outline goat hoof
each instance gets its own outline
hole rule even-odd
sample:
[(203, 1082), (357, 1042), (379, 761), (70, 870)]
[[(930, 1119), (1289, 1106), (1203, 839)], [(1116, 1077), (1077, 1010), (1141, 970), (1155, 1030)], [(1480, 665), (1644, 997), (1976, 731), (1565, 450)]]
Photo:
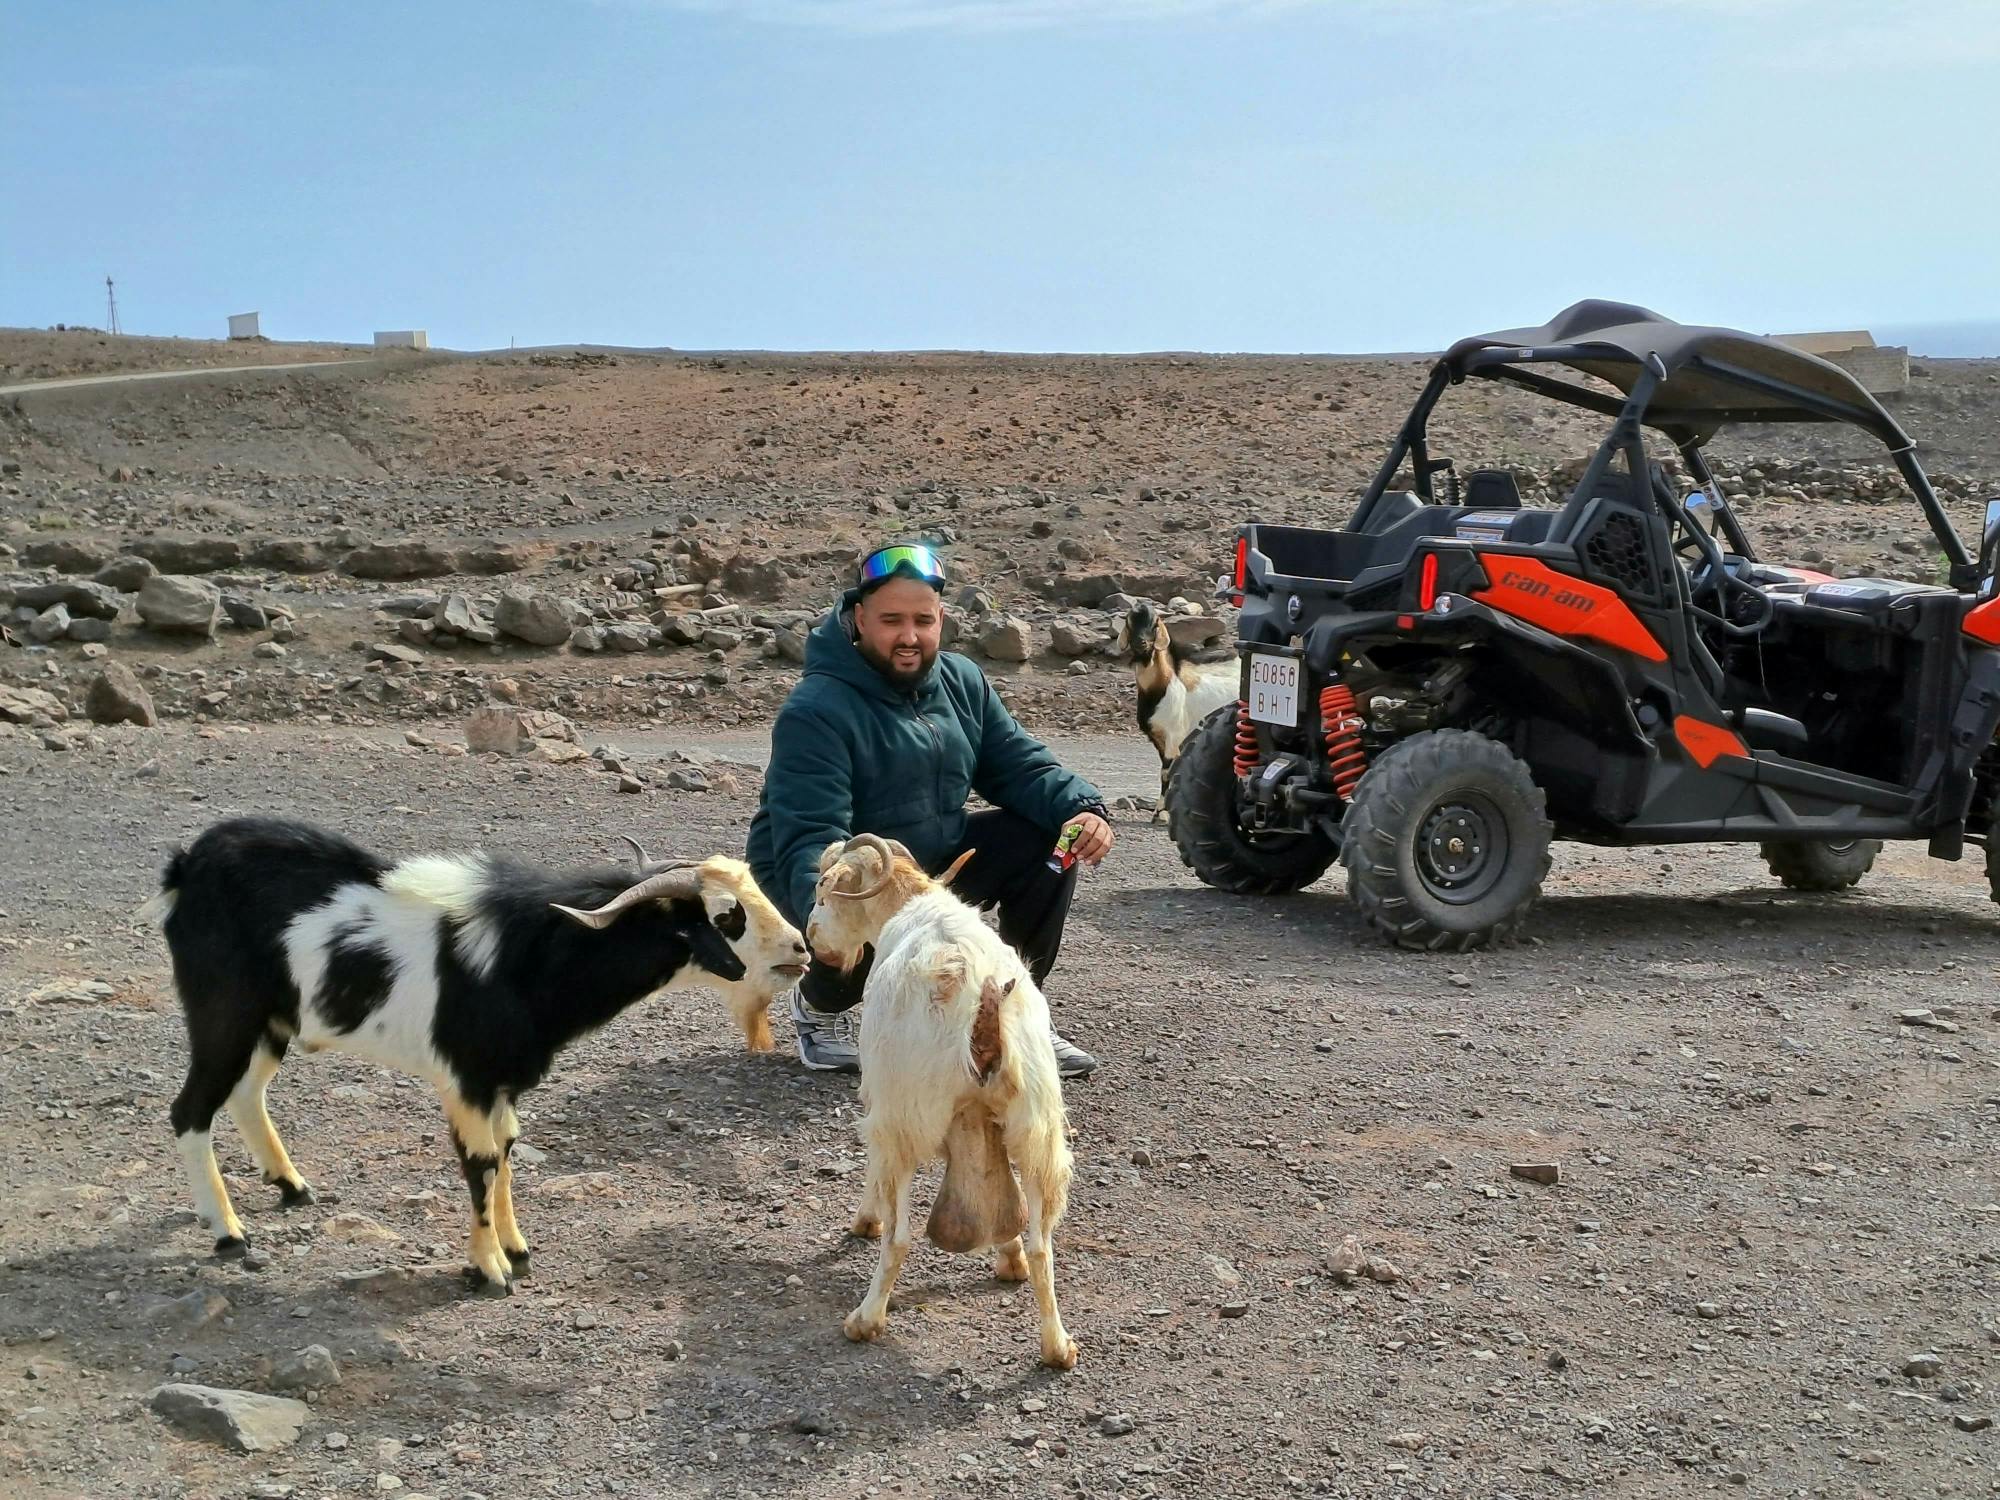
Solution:
[(516, 1278), (526, 1277), (532, 1274), (531, 1269), (530, 1250), (525, 1247), (519, 1250), (507, 1249), (505, 1253), (509, 1262), (512, 1276)]
[(245, 1256), (248, 1250), (247, 1240), (243, 1236), (227, 1235), (217, 1239), (214, 1246), (214, 1254), (220, 1259), (239, 1259)]
[(317, 1202), (316, 1197), (309, 1185), (302, 1181), (294, 1183), (280, 1183), (281, 1191), (280, 1208), (286, 1210), (301, 1207), (312, 1206)]
[(850, 1230), (851, 1236), (867, 1239), (879, 1239), (882, 1233), (882, 1225), (880, 1220), (870, 1216), (860, 1216), (854, 1222)]
[(470, 1289), (475, 1295), (483, 1297), (506, 1297), (512, 1294), (512, 1284), (504, 1277), (497, 1278), (475, 1267), (467, 1266), (464, 1273)]
[(1074, 1339), (1065, 1336), (1055, 1348), (1045, 1347), (1043, 1351), (1042, 1362), (1051, 1369), (1067, 1371), (1074, 1368), (1078, 1359), (1079, 1347)]
[(843, 1333), (852, 1342), (873, 1342), (886, 1330), (886, 1318), (868, 1319), (858, 1309), (843, 1321)]

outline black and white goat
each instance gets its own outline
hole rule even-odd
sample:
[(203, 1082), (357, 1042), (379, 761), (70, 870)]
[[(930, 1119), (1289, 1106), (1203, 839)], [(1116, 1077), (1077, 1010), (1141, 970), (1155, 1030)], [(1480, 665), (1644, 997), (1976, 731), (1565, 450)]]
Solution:
[(226, 1105), (266, 1181), (280, 1186), (284, 1207), (313, 1201), (268, 1117), (264, 1093), (293, 1040), (309, 1051), (336, 1049), (427, 1079), (438, 1089), (472, 1202), (470, 1265), (489, 1286), (502, 1288), (528, 1265), (528, 1248), (514, 1217), (509, 1158), (519, 1130), (514, 1101), (542, 1080), (560, 1049), (656, 991), (703, 986), (723, 991), (741, 1013), (754, 998), (760, 1008), (806, 971), (807, 948), (736, 859), (599, 868), (557, 874), (479, 854), (385, 861), (335, 834), (295, 821), (252, 818), (218, 823), (172, 857), (147, 912), (164, 928), (190, 1039), (190, 1072), (169, 1114), (201, 1216), (222, 1255), (241, 1254), (246, 1238), (217, 1166), (210, 1133), (215, 1114)]
[(1166, 792), (1171, 770), (1184, 741), (1219, 707), (1237, 702), (1240, 689), (1240, 662), (1233, 649), (1186, 647), (1173, 639), (1166, 616), (1149, 601), (1139, 601), (1120, 624), (1120, 646), (1135, 671), (1138, 692), (1136, 717), (1141, 730), (1153, 744), (1161, 760), (1161, 796), (1153, 821), (1166, 819)]

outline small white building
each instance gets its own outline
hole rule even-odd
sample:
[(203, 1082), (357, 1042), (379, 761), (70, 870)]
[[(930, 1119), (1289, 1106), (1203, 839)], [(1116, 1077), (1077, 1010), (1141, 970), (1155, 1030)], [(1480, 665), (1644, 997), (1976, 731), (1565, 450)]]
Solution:
[(228, 337), (232, 340), (261, 338), (260, 315), (257, 311), (228, 316)]
[(406, 348), (420, 350), (428, 350), (428, 336), (426, 330), (402, 330), (398, 331), (378, 331), (374, 333), (374, 348)]

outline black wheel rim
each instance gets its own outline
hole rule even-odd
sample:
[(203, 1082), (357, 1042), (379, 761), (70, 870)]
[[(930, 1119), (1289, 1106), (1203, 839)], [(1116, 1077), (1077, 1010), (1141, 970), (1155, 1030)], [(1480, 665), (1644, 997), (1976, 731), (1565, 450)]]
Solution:
[(1849, 840), (1844, 842), (1829, 843), (1824, 847), (1829, 854), (1838, 855), (1843, 855), (1855, 850), (1860, 840)]
[(1475, 903), (1491, 892), (1504, 875), (1510, 848), (1505, 819), (1491, 799), (1476, 791), (1458, 791), (1441, 798), (1420, 821), (1415, 856), (1416, 874), (1430, 895), (1453, 906)]

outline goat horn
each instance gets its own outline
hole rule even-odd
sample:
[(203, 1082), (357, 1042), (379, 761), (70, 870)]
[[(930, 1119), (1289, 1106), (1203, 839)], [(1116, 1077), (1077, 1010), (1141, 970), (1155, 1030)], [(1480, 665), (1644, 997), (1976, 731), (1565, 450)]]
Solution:
[(654, 863), (648, 855), (642, 845), (635, 838), (620, 835), (620, 839), (632, 849), (637, 864), (643, 869)]
[(869, 899), (887, 887), (890, 881), (893, 865), (898, 849), (906, 859), (909, 853), (899, 844), (893, 844), (873, 834), (865, 833), (856, 835), (847, 841), (841, 856), (843, 862), (857, 849), (871, 849), (881, 857), (883, 865), (882, 877), (873, 885), (858, 891), (828, 891), (829, 895), (856, 901)]
[(937, 879), (940, 885), (949, 886), (964, 867), (975, 855), (977, 849), (968, 849), (955, 860)]
[(602, 907), (590, 911), (551, 902), (554, 909), (589, 927), (600, 930), (610, 925), (626, 909), (650, 900), (695, 898), (700, 894), (701, 878), (699, 867), (690, 863), (681, 862), (650, 875), (623, 891)]

